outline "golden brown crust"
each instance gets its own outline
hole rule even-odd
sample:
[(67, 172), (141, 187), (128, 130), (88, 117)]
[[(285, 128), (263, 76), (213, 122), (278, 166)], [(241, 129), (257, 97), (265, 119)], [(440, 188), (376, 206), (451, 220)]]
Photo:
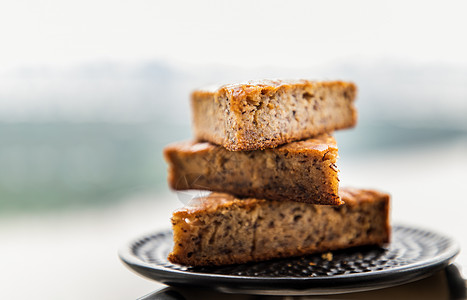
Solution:
[[(321, 153), (328, 150), (330, 148), (337, 148), (336, 142), (333, 136), (328, 134), (324, 134), (308, 139), (285, 144), (271, 150), (271, 151), (295, 153)], [(183, 152), (187, 154), (192, 154), (212, 151), (218, 149), (217, 145), (207, 142), (185, 141), (181, 141), (170, 144), (164, 148), (164, 156), (170, 155), (174, 152)]]
[(251, 207), (255, 206), (258, 202), (266, 201), (268, 200), (257, 199), (253, 198), (243, 199), (239, 199), (229, 194), (213, 192), (209, 196), (205, 197), (200, 197), (192, 199), (189, 203), (182, 208), (175, 211), (173, 215), (181, 218), (186, 217), (193, 214), (202, 213), (212, 213), (222, 208), (228, 208), (233, 206), (242, 208)]
[(390, 237), (389, 216), (389, 195), (373, 190), (360, 190), (343, 188), (340, 193), (347, 204), (335, 207), (331, 206), (314, 205), (292, 202), (281, 202), (258, 199), (237, 199), (228, 194), (214, 193), (209, 196), (197, 200), (186, 207), (175, 212), (172, 218), (174, 233), (174, 249), (168, 258), (171, 262), (188, 265), (217, 265), (239, 263), (302, 255), (335, 250), (364, 245), (383, 245), (389, 242)]
[(262, 80), (198, 90), (192, 93), (192, 102), (195, 136), (200, 141), (207, 141), (221, 145), (232, 151), (273, 148), (279, 145), (311, 137), (327, 132), (355, 126), (357, 119), (357, 113), (353, 104), (356, 94), (356, 86), (352, 83), (340, 81), (321, 82), (306, 80)]
[[(264, 202), (269, 200), (252, 198), (239, 199), (232, 195), (225, 193), (214, 192), (209, 195), (210, 196), (194, 198), (185, 206), (175, 211), (174, 216), (176, 215), (182, 217), (192, 214), (203, 213), (210, 213), (214, 212), (220, 208), (226, 208), (234, 206), (239, 207), (250, 207), (260, 202)], [(379, 191), (370, 189), (359, 189), (351, 187), (343, 187), (339, 189), (339, 194), (343, 202), (346, 206), (355, 207), (364, 203), (371, 203), (377, 201), (381, 201), (389, 204), (390, 196), (389, 194)], [(389, 214), (389, 206), (385, 209)]]
[(235, 106), (234, 110), (239, 111), (237, 107), (240, 102), (248, 98), (254, 98), (260, 95), (269, 95), (275, 93), (279, 90), (287, 91), (293, 88), (300, 87), (304, 88), (327, 87), (341, 87), (347, 89), (351, 94), (351, 98), (355, 99), (357, 91), (356, 85), (350, 82), (338, 81), (318, 81), (299, 79), (294, 80), (292, 79), (287, 80), (279, 79), (272, 80), (265, 79), (261, 80), (253, 80), (242, 83), (227, 84), (218, 86), (213, 86), (202, 88), (193, 92), (191, 97), (195, 100), (206, 97), (212, 97), (218, 99), (226, 95), (230, 97), (234, 100)]
[(249, 152), (243, 151), (231, 152), (222, 147), (208, 143), (180, 142), (167, 146), (164, 150), (165, 159), (169, 163), (168, 182), (172, 189), (179, 190), (195, 189), (229, 193), (241, 197), (251, 197), (282, 201), (294, 201), (317, 204), (336, 205), (341, 203), (337, 192), (339, 184), (337, 163), (338, 151), (334, 137), (327, 135), (322, 135), (315, 138), (282, 145), (276, 148)]

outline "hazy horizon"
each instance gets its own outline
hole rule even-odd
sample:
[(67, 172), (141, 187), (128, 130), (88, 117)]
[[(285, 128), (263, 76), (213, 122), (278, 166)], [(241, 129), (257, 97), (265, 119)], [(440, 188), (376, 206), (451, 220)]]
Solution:
[(442, 65), (421, 65), (396, 62), (333, 64), (314, 69), (248, 68), (218, 66), (190, 67), (175, 65), (161, 61), (153, 61), (147, 63), (129, 64), (104, 62), (64, 68), (51, 67), (19, 69), (0, 76), (4, 85), (0, 85), (0, 206), (2, 213), (81, 207), (117, 203), (139, 193), (158, 192), (165, 193), (169, 191), (166, 182), (166, 165), (162, 157), (162, 147), (171, 142), (192, 137), (189, 94), (195, 88), (217, 82), (225, 83), (254, 78), (285, 78), (345, 79), (355, 81), (359, 89), (356, 103), (359, 113), (359, 121), (355, 129), (336, 132), (341, 156), (346, 160), (359, 159), (369, 154), (382, 154), (404, 149), (421, 149), (442, 144), (450, 145), (467, 138), (467, 88), (462, 82), (467, 76), (467, 68)]

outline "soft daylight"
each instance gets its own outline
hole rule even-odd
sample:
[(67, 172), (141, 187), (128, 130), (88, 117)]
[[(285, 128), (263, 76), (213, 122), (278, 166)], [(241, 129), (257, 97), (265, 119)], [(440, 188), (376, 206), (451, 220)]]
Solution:
[(366, 299), (391, 297), (401, 299), (462, 299), (466, 297), (467, 199), (462, 190), (467, 164), (467, 74), (466, 3), (459, 1), (377, 1), (129, 1), (4, 1), (0, 5), (0, 222), (2, 299), (251, 299), (285, 298)]

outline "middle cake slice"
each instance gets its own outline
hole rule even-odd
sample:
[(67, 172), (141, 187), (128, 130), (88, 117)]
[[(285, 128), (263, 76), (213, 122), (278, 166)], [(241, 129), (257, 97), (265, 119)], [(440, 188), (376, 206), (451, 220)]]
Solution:
[(316, 204), (338, 205), (342, 202), (338, 194), (338, 170), (336, 165), (338, 150), (334, 138), (329, 135), (322, 135), (315, 138), (291, 143), (271, 149), (251, 151), (229, 151), (222, 147), (208, 143), (186, 142), (180, 142), (167, 146), (164, 150), (164, 155), (169, 165), (169, 185), (176, 190), (185, 190), (192, 189), (224, 192), (243, 197), (251, 197), (282, 201), (295, 201)]

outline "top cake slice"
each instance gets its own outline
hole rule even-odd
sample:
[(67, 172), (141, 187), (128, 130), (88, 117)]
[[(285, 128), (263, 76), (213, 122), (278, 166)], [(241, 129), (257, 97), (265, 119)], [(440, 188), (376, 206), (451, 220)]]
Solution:
[(198, 140), (207, 141), (223, 146), (231, 151), (273, 148), (282, 144), (311, 137), (336, 130), (355, 126), (357, 118), (356, 110), (353, 103), (356, 95), (356, 86), (352, 83), (338, 81), (320, 82), (304, 80), (263, 80), (198, 90), (192, 93), (193, 124), (195, 136)]

